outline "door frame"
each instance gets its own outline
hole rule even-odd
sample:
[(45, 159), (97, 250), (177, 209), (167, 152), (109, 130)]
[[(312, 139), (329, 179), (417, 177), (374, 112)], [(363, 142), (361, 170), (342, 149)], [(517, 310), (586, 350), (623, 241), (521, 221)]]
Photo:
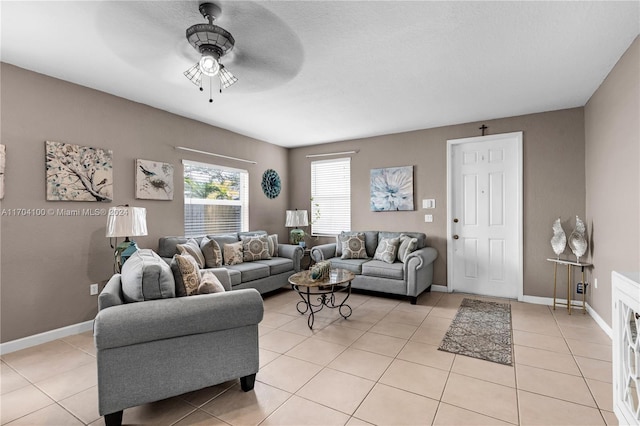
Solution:
[(447, 193), (447, 232), (446, 236), (447, 246), (447, 292), (452, 293), (455, 289), (452, 277), (453, 273), (453, 241), (452, 226), (453, 220), (452, 201), (453, 197), (452, 190), (452, 162), (453, 146), (463, 144), (491, 141), (499, 139), (515, 139), (516, 146), (517, 176), (518, 180), (517, 185), (517, 230), (518, 266), (518, 301), (523, 301), (523, 193), (523, 131), (490, 135), (447, 140), (446, 155), (446, 163), (447, 171), (446, 175)]

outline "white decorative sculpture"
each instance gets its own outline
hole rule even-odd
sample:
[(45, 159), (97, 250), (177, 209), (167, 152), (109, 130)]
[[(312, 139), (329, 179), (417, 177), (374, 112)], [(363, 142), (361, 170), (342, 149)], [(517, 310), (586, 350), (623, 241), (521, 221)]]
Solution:
[(556, 254), (558, 259), (560, 255), (564, 252), (566, 248), (567, 240), (566, 235), (561, 225), (561, 220), (559, 217), (553, 224), (552, 228), (553, 230), (553, 236), (551, 239), (551, 245), (555, 254)]
[(578, 262), (580, 261), (580, 257), (586, 253), (588, 245), (586, 238), (586, 228), (584, 222), (576, 215), (576, 222), (574, 231), (570, 234), (568, 243), (573, 253), (576, 257)]

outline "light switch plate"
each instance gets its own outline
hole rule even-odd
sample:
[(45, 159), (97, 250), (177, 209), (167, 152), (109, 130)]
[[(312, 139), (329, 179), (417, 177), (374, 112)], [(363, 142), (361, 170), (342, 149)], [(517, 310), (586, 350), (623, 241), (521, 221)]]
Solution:
[(423, 199), (422, 202), (422, 208), (425, 209), (431, 209), (435, 208), (435, 199)]

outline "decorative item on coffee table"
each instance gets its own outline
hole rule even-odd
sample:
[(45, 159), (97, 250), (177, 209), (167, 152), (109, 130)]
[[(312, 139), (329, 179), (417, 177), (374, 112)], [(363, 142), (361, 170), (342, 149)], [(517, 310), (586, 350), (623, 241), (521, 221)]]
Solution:
[(329, 273), (331, 268), (331, 264), (330, 261), (322, 261), (314, 265), (311, 269), (311, 276), (312, 280), (316, 281), (320, 281), (325, 280), (329, 277)]

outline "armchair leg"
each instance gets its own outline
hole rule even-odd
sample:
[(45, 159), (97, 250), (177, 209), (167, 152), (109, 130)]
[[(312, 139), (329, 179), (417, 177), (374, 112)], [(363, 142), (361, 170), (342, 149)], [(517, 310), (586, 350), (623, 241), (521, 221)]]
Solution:
[(416, 305), (417, 301), (417, 297), (412, 296), (411, 295), (410, 300), (411, 305)]
[(119, 411), (114, 413), (104, 415), (104, 419), (105, 423), (106, 426), (122, 426), (123, 410)]
[(241, 389), (245, 392), (247, 392), (253, 389), (254, 387), (255, 382), (256, 374), (252, 374), (247, 376), (241, 377), (240, 382), (241, 380)]

